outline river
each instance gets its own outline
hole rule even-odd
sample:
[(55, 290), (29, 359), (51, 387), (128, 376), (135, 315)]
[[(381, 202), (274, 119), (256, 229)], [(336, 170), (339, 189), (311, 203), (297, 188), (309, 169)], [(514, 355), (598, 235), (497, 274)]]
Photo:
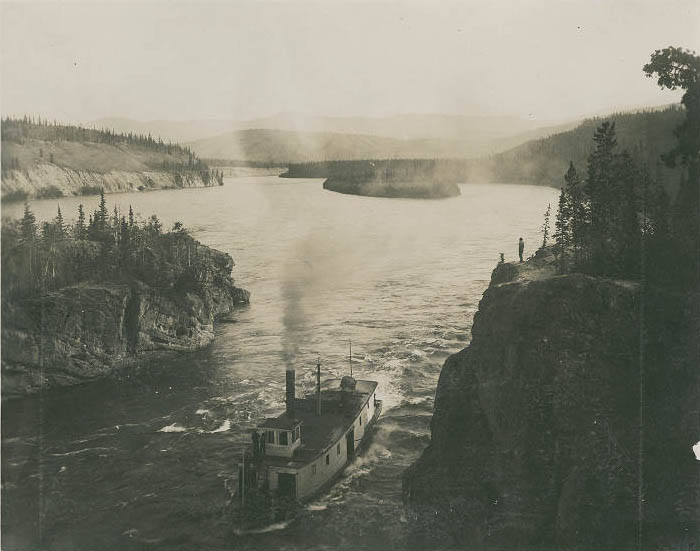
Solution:
[[(528, 257), (541, 242), (540, 227), (548, 203), (556, 205), (557, 191), (548, 187), (462, 184), (460, 197), (441, 200), (377, 199), (338, 194), (322, 189), (321, 180), (290, 180), (267, 177), (227, 179), (223, 187), (108, 195), (108, 206), (146, 216), (156, 212), (167, 227), (180, 220), (202, 243), (227, 252), (235, 259), (234, 279), (251, 293), (251, 304), (236, 311), (233, 322), (218, 324), (214, 343), (202, 351), (148, 362), (120, 377), (2, 404), (2, 549), (217, 549), (389, 549), (406, 547), (409, 523), (401, 501), (401, 474), (428, 443), (435, 388), (444, 359), (468, 344), (472, 319), (501, 251), (509, 261), (517, 258), (518, 237), (524, 237)], [(299, 392), (312, 388), (315, 359), (320, 356), (324, 378), (348, 373), (348, 340), (352, 340), (354, 376), (377, 380), (384, 409), (371, 445), (329, 492), (308, 505), (295, 520), (258, 533), (237, 534), (223, 511), (250, 426), (283, 410), (285, 360), (295, 364)], [(33, 201), (30, 206), (40, 220), (55, 216), (58, 201), (65, 218), (75, 218), (80, 201), (90, 213), (98, 204), (96, 196)], [(2, 217), (21, 217), (22, 204), (3, 205)]]

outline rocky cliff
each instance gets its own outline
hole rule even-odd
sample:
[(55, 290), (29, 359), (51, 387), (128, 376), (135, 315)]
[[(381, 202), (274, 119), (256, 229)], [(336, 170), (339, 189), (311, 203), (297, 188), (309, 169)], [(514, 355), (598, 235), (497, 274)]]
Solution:
[(162, 351), (189, 351), (205, 346), (214, 338), (214, 321), (229, 316), (236, 305), (248, 303), (250, 293), (235, 286), (231, 276), (233, 261), (230, 256), (215, 250), (200, 247), (200, 254), (206, 255), (203, 263), (206, 267), (188, 289), (158, 289), (137, 281), (127, 284), (113, 284), (79, 283), (38, 297), (9, 301), (3, 297), (2, 312), (2, 394), (7, 397), (34, 392), (42, 386), (46, 388), (76, 384), (105, 376), (120, 368), (127, 368), (135, 358), (144, 359), (144, 354)]
[[(436, 394), (431, 443), (417, 462), (406, 472), (403, 489), (413, 514), (416, 548), (438, 545), (445, 548), (498, 549), (638, 549), (640, 533), (644, 548), (679, 548), (697, 541), (700, 525), (700, 483), (691, 447), (700, 437), (700, 381), (698, 371), (697, 321), (674, 327), (670, 321), (652, 322), (655, 304), (668, 303), (669, 298), (646, 293), (644, 361), (640, 362), (640, 286), (636, 283), (591, 277), (581, 274), (555, 275), (551, 257), (545, 253), (524, 264), (499, 264), (474, 319), (471, 346), (448, 358), (442, 370)], [(643, 451), (640, 455), (640, 364), (644, 374), (641, 396)], [(644, 496), (639, 502), (640, 464)]]
[(2, 170), (2, 199), (16, 199), (50, 197), (91, 194), (98, 193), (101, 188), (107, 193), (190, 187), (204, 187), (210, 184), (204, 181), (200, 173), (194, 172), (142, 171), (113, 170), (106, 172), (73, 169), (46, 163), (31, 168), (19, 170)]

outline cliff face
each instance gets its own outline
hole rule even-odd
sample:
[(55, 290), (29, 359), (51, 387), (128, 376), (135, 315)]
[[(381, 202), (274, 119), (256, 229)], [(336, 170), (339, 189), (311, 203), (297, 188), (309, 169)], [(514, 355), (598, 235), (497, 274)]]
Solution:
[(193, 350), (206, 345), (214, 338), (213, 324), (215, 320), (228, 316), (236, 305), (248, 303), (250, 293), (235, 286), (231, 276), (233, 261), (229, 255), (210, 249), (207, 263), (208, 269), (201, 272), (192, 288), (185, 292), (164, 291), (136, 282), (130, 285), (84, 283), (64, 288), (41, 297), (14, 302), (2, 301), (2, 387), (3, 397), (35, 392), (42, 385), (46, 387), (72, 385), (104, 376), (119, 368), (126, 367), (138, 355), (159, 351), (182, 351)]
[[(613, 549), (637, 548), (639, 450), (640, 290), (638, 284), (573, 274), (555, 277), (551, 257), (543, 255), (524, 264), (501, 264), (495, 270), (475, 316), (470, 347), (448, 358), (442, 370), (436, 394), (431, 443), (417, 462), (405, 473), (404, 486), (407, 500), (415, 513), (416, 544), (466, 548)], [(645, 490), (643, 539), (650, 549), (663, 545), (681, 545), (697, 535), (700, 516), (699, 483), (690, 447), (696, 438), (700, 399), (695, 352), (683, 345), (656, 367), (645, 361), (643, 481)]]
[(194, 187), (203, 187), (207, 185), (199, 174), (194, 172), (180, 174), (175, 172), (155, 171), (130, 171), (114, 170), (102, 173), (93, 171), (72, 169), (50, 164), (42, 164), (25, 170), (4, 170), (2, 176), (2, 199), (14, 197), (39, 198), (49, 196), (65, 196), (97, 193), (101, 187), (107, 193), (159, 189)]

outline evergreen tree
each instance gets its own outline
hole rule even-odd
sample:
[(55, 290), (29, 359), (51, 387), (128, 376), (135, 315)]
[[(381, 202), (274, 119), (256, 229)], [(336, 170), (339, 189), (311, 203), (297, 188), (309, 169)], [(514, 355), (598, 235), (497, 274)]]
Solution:
[(27, 242), (35, 241), (36, 237), (37, 227), (36, 222), (36, 218), (32, 211), (30, 210), (28, 202), (25, 202), (24, 207), (24, 212), (23, 217), (20, 223), (21, 233), (22, 239)]
[(75, 228), (75, 235), (76, 239), (84, 239), (86, 234), (85, 221), (84, 209), (82, 204), (79, 204), (78, 209), (78, 217)]
[(551, 204), (548, 204), (548, 206), (544, 216), (544, 222), (541, 228), (543, 235), (543, 239), (542, 248), (545, 248), (547, 245), (547, 241), (549, 236), (550, 224)]
[(98, 231), (105, 231), (108, 219), (108, 215), (104, 190), (100, 188), (100, 201), (98, 210), (95, 213), (93, 220)]
[(639, 278), (640, 258), (640, 229), (639, 220), (641, 211), (637, 186), (642, 179), (639, 170), (627, 151), (617, 157), (615, 176), (616, 187), (614, 188), (617, 192), (613, 199), (613, 222), (615, 230), (610, 237), (614, 269), (613, 274), (627, 278)]
[(60, 205), (58, 205), (57, 210), (57, 215), (55, 221), (56, 229), (59, 236), (63, 237), (65, 234), (65, 226), (60, 207)]
[(570, 218), (569, 225), (575, 265), (580, 267), (583, 261), (582, 253), (586, 244), (586, 229), (588, 221), (588, 210), (582, 183), (573, 162), (571, 161), (565, 177), (565, 188), (568, 201), (568, 206)]
[(662, 157), (668, 166), (674, 166), (680, 158), (684, 171), (684, 176), (677, 194), (673, 216), (673, 228), (677, 249), (676, 271), (683, 285), (694, 290), (700, 289), (700, 57), (695, 52), (677, 47), (669, 47), (661, 50), (657, 50), (651, 55), (650, 62), (642, 68), (648, 77), (657, 77), (657, 84), (662, 88), (674, 90), (679, 88), (685, 91), (681, 99), (686, 115), (685, 119), (674, 132), (677, 139), (677, 146)]
[(571, 239), (570, 227), (571, 215), (571, 211), (566, 191), (562, 188), (560, 192), (558, 207), (555, 223), (555, 231), (554, 235), (555, 243), (555, 253), (557, 260), (559, 273), (565, 273), (568, 265), (568, 250)]
[(614, 230), (614, 222), (616, 202), (615, 159), (615, 150), (617, 143), (615, 132), (615, 124), (606, 121), (596, 129), (593, 137), (595, 148), (588, 160), (588, 177), (584, 188), (588, 196), (590, 208), (590, 224), (589, 228), (591, 269), (597, 274), (609, 274), (612, 269), (612, 254), (610, 240)]

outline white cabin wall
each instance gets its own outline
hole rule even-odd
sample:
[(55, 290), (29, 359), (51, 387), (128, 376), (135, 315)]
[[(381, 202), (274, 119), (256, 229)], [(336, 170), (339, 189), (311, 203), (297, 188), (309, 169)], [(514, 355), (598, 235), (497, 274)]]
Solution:
[[(300, 469), (297, 479), (297, 494), (298, 498), (302, 499), (315, 491), (334, 477), (347, 464), (347, 445), (345, 435), (343, 435), (339, 441), (331, 447), (317, 459), (312, 463)], [(325, 455), (329, 453), (329, 465), (325, 464)], [(313, 470), (313, 465), (316, 465), (316, 474), (312, 474)], [(337, 444), (340, 444), (340, 454), (337, 453)]]

